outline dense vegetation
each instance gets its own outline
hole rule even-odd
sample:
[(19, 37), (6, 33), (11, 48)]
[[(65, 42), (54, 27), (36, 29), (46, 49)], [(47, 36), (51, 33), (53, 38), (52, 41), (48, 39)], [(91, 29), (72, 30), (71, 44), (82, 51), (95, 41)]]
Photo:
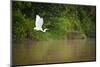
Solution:
[[(96, 7), (94, 6), (73, 5), (65, 4), (59, 4), (43, 3), (28, 2), (14, 1), (12, 3), (12, 36), (14, 41), (18, 41), (26, 39), (26, 38), (33, 39), (41, 40), (51, 38), (60, 38), (68, 34), (66, 33), (69, 32), (81, 32), (85, 34), (89, 33), (90, 32), (95, 32), (96, 30), (95, 28), (96, 24), (96, 16), (95, 11), (96, 13)], [(44, 32), (40, 32), (34, 31), (35, 19), (37, 14), (41, 16), (42, 18), (43, 16), (44, 22), (43, 29), (46, 28), (50, 29), (45, 33)]]

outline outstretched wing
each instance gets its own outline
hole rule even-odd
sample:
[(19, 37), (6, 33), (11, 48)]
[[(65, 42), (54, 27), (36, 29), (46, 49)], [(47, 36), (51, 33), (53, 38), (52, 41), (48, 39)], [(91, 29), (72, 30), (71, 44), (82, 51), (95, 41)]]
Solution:
[(39, 18), (41, 17), (38, 15), (36, 15), (36, 20), (35, 24), (37, 28), (42, 28), (43, 22), (43, 18)]
[(43, 18), (40, 18), (39, 22), (37, 23), (39, 23), (39, 27), (42, 28), (43, 22)]
[(41, 16), (37, 15), (36, 16), (35, 26), (38, 27), (39, 23), (38, 23), (40, 19), (40, 17)]

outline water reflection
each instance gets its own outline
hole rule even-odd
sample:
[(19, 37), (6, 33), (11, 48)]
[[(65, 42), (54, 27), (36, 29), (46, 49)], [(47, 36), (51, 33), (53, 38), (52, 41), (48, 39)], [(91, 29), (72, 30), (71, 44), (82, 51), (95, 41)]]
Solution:
[(83, 61), (88, 61), (95, 60), (95, 55), (96, 57), (95, 52), (96, 48), (95, 39), (91, 38), (91, 39), (89, 38), (87, 39), (80, 39), (68, 40), (64, 39), (60, 40), (55, 40), (51, 39), (46, 41), (40, 41), (36, 42), (32, 41), (25, 41), (24, 43), (20, 44), (13, 44), (13, 64), (23, 65), (24, 63), (24, 65), (27, 64), (34, 64), (49, 63), (65, 62)]

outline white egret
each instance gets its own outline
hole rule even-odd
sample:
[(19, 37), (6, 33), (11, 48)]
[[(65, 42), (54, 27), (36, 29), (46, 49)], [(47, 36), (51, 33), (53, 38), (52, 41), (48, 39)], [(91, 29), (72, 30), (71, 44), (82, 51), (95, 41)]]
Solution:
[(43, 18), (42, 18), (38, 15), (36, 15), (36, 18), (34, 30), (39, 31), (46, 32), (46, 30), (49, 30), (47, 28), (43, 30), (42, 28), (43, 22)]

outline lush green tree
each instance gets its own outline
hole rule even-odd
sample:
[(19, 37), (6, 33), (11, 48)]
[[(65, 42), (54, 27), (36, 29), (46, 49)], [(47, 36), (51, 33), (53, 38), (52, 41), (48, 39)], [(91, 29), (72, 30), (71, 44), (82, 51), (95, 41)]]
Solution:
[[(47, 39), (51, 37), (52, 38), (59, 38), (67, 34), (67, 32), (75, 32), (75, 31), (84, 33), (85, 34), (89, 33), (90, 32), (96, 32), (96, 13), (95, 15), (96, 7), (94, 6), (75, 5), (65, 4), (60, 4), (44, 3), (29, 2), (13, 1), (12, 4), (12, 32), (13, 40), (23, 40), (27, 38), (34, 39), (42, 40), (43, 39)], [(44, 22), (43, 28), (47, 28), (49, 29), (48, 32), (44, 33), (42, 32), (38, 32), (34, 31), (35, 18), (37, 14), (41, 16), (42, 18), (43, 16)]]

